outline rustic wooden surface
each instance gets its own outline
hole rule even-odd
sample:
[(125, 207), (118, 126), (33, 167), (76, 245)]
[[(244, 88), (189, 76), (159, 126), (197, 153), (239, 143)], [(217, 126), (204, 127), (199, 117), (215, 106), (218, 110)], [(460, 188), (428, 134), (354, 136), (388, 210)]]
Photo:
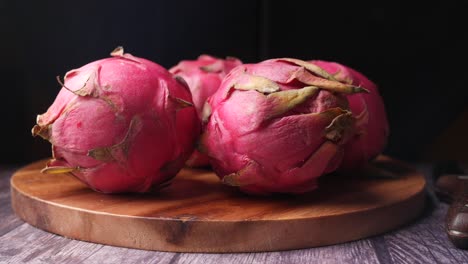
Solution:
[(173, 181), (171, 186), (157, 192), (142, 194), (107, 195), (93, 191), (70, 174), (44, 174), (40, 172), (46, 161), (38, 161), (19, 170), (11, 178), (11, 202), (16, 215), (30, 224), (44, 230), (71, 238), (109, 245), (151, 250), (179, 252), (223, 253), (228, 252), (259, 252), (308, 248), (352, 241), (389, 231), (416, 218), (423, 211), (425, 180), (421, 173), (387, 157), (382, 157), (379, 161), (381, 166), (392, 169), (399, 177), (382, 179), (363, 175), (348, 175), (325, 177), (320, 181), (320, 188), (314, 192), (298, 196), (285, 195), (268, 197), (247, 196), (236, 189), (221, 184), (215, 174), (208, 170), (183, 169)]
[(367, 239), (330, 246), (299, 250), (261, 253), (217, 254), (171, 253), (131, 249), (108, 246), (68, 239), (37, 229), (22, 221), (13, 214), (10, 205), (9, 179), (12, 174), (17, 168), (0, 167), (0, 263), (201, 263), (205, 264), (216, 263), (351, 263), (468, 263), (468, 251), (459, 250), (450, 243), (445, 233), (443, 220), (445, 216), (448, 206), (438, 201), (433, 192), (430, 166), (418, 166), (427, 176), (429, 185), (428, 190), (428, 205), (421, 217), (409, 224), (397, 230)]

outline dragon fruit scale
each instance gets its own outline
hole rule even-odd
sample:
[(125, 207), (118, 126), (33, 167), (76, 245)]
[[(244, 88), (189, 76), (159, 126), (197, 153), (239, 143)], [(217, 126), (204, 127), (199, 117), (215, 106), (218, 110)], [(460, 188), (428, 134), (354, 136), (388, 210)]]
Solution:
[(213, 169), (226, 185), (238, 186), (243, 192), (262, 195), (273, 193), (304, 193), (317, 188), (317, 179), (322, 175), (336, 170), (342, 159), (344, 146), (355, 133), (355, 123), (360, 122), (350, 113), (346, 95), (368, 91), (364, 88), (336, 80), (335, 77), (314, 64), (297, 59), (281, 58), (268, 60), (255, 64), (246, 64), (236, 67), (226, 76), (218, 90), (208, 99), (203, 118), (207, 123), (200, 141), (200, 149), (210, 157)]
[[(183, 60), (169, 70), (172, 73), (183, 78), (187, 83), (191, 91), (194, 104), (201, 119), (203, 107), (208, 97), (212, 95), (219, 87), (223, 78), (234, 68), (242, 64), (242, 63), (239, 59), (232, 57), (228, 57), (224, 59), (217, 58), (209, 55), (201, 55), (195, 60)], [(209, 165), (209, 160), (207, 156), (195, 150), (189, 159), (185, 164), (191, 167), (203, 167)]]
[(347, 96), (351, 111), (355, 117), (359, 117), (361, 121), (356, 124), (356, 128), (357, 132), (345, 146), (343, 161), (339, 168), (340, 171), (349, 171), (364, 168), (368, 162), (382, 152), (386, 145), (389, 133), (389, 128), (384, 103), (376, 85), (361, 73), (353, 69), (338, 63), (316, 60), (311, 62), (325, 70), (334, 76), (337, 80), (366, 88), (371, 93), (365, 93), (355, 94)]
[(200, 123), (192, 103), (191, 95), (184, 82), (178, 80), (162, 67), (150, 61), (127, 54), (119, 47), (111, 53), (112, 57), (92, 62), (78, 69), (72, 70), (65, 75), (61, 90), (47, 112), (37, 117), (37, 123), (32, 130), (32, 134), (41, 136), (52, 144), (52, 158), (42, 172), (47, 173), (70, 173), (97, 191), (107, 193), (132, 192), (148, 192), (152, 186), (163, 187), (180, 170), (191, 153), (200, 131)]

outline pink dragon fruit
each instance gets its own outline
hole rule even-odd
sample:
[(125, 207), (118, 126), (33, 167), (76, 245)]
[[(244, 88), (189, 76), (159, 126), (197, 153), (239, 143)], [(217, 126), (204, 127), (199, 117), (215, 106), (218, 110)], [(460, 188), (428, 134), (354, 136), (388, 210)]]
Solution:
[[(196, 61), (185, 60), (180, 62), (169, 70), (172, 73), (183, 78), (187, 83), (191, 91), (194, 103), (200, 118), (202, 115), (203, 107), (208, 97), (212, 95), (219, 87), (223, 78), (235, 67), (243, 63), (239, 60), (232, 57), (228, 57), (224, 60), (207, 55), (200, 55)], [(207, 156), (195, 150), (189, 159), (186, 163), (188, 166), (195, 167), (209, 166), (209, 160)]]
[(201, 138), (200, 149), (209, 155), (214, 170), (225, 184), (237, 186), (243, 191), (253, 194), (286, 193), (303, 193), (317, 188), (317, 179), (322, 175), (334, 171), (340, 164), (343, 154), (343, 145), (353, 136), (355, 120), (348, 108), (348, 103), (345, 95), (367, 91), (360, 87), (337, 81), (334, 77), (316, 65), (297, 59), (282, 58), (269, 60), (256, 64), (247, 64), (236, 67), (226, 76), (220, 87), (208, 101), (204, 111), (207, 122), (206, 129)]
[(65, 75), (63, 87), (55, 100), (46, 113), (38, 116), (37, 123), (32, 130), (32, 135), (38, 135), (51, 142), (53, 157), (42, 171), (45, 173), (71, 173), (94, 190), (106, 193), (127, 192), (147, 192), (154, 186), (163, 187), (180, 170), (192, 151), (199, 132), (199, 121), (188, 88), (160, 66), (150, 61), (123, 53), (123, 49), (119, 47), (111, 53), (112, 57), (92, 62), (78, 69), (70, 71)]
[(341, 171), (348, 171), (362, 168), (372, 159), (382, 152), (387, 142), (389, 132), (389, 128), (385, 109), (383, 101), (379, 93), (377, 86), (362, 74), (353, 69), (338, 63), (316, 60), (310, 62), (325, 70), (332, 75), (338, 80), (347, 83), (363, 87), (370, 91), (370, 93), (363, 93), (350, 95), (347, 97), (350, 105), (350, 109), (355, 117), (362, 121), (357, 123), (357, 132), (353, 138), (345, 145), (345, 149), (343, 161), (339, 169)]

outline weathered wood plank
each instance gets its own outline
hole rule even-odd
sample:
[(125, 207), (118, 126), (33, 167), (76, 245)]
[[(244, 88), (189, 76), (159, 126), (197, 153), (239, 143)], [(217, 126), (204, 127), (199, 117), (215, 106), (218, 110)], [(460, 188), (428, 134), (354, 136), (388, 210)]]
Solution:
[[(0, 212), (0, 237), (5, 234), (24, 223), (24, 222), (20, 220), (17, 216), (16, 217), (10, 209), (8, 213), (8, 210), (7, 213)], [(3, 203), (5, 201), (0, 200), (0, 203)]]
[(238, 264), (251, 263), (257, 264), (258, 263), (277, 263), (280, 259), (280, 254), (276, 252), (270, 253), (250, 253), (228, 254), (180, 254), (175, 263), (198, 263), (215, 264), (234, 263)]
[(37, 230), (26, 223), (0, 237), (0, 263), (8, 261), (14, 263), (23, 263), (30, 259), (34, 258), (40, 254), (37, 253), (46, 251), (51, 245), (56, 246), (60, 243), (60, 238), (55, 238), (55, 236), (39, 230)]
[(440, 204), (431, 214), (430, 216), (420, 220), (418, 223), (384, 236), (386, 242), (391, 256), (395, 263), (468, 263), (468, 251), (464, 251), (456, 248), (451, 244), (444, 230), (444, 220), (448, 205)]
[(369, 240), (360, 240), (353, 242), (331, 246), (307, 249), (289, 251), (257, 253), (227, 254), (180, 254), (175, 263), (201, 263), (208, 264), (231, 263), (241, 264), (244, 263), (358, 263), (362, 264), (371, 263), (379, 263), (376, 255)]
[(232, 254), (182, 254), (139, 250), (107, 246), (72, 240), (44, 232), (27, 224), (23, 225), (0, 238), (0, 262), (23, 263), (120, 263), (128, 261), (136, 263), (201, 263), (205, 264), (216, 263), (331, 263), (379, 263), (370, 243), (368, 240), (364, 240), (326, 247), (291, 251), (278, 252)]
[(232, 254), (182, 254), (139, 250), (107, 246), (72, 240), (44, 232), (27, 224), (23, 225), (0, 238), (0, 263), (6, 262), (17, 263), (120, 263), (130, 261), (134, 263), (201, 263), (205, 264), (216, 263), (331, 263), (379, 263), (369, 241), (364, 240), (333, 246), (310, 249), (280, 252)]
[(16, 168), (4, 167), (0, 167), (0, 192), (2, 192), (6, 189), (9, 189), (10, 183), (9, 185), (9, 180), (12, 174), (14, 173), (15, 169)]
[[(91, 256), (86, 259), (83, 263), (98, 264), (104, 263), (102, 264), (127, 263), (175, 263), (179, 254), (180, 253), (163, 252), (142, 250), (136, 249), (123, 248), (108, 246), (103, 246)], [(85, 244), (91, 244), (90, 242)]]
[[(93, 254), (94, 251), (103, 246), (97, 244), (85, 243), (74, 241), (52, 234), (43, 231), (35, 228), (26, 223), (0, 237), (0, 263), (8, 262), (13, 263), (76, 263), (76, 261), (84, 259)], [(78, 246), (79, 250), (73, 250)]]
[(365, 239), (348, 243), (340, 244), (326, 247), (307, 249), (307, 250), (283, 252), (280, 253), (284, 262), (281, 263), (358, 263), (368, 264), (375, 263), (379, 263), (376, 253), (369, 239)]
[(377, 237), (370, 238), (371, 243), (375, 251), (379, 263), (384, 264), (389, 264), (393, 263), (393, 261), (389, 252), (388, 249), (386, 242), (383, 237), (384, 236), (375, 236)]
[(393, 232), (387, 234), (383, 237), (389, 253), (394, 263), (468, 263), (468, 251), (464, 251), (456, 248), (452, 245), (447, 236), (445, 230), (445, 218), (447, 211), (448, 205), (439, 202), (434, 192), (434, 183), (431, 174), (432, 166), (420, 166), (419, 169), (427, 176), (428, 189), (428, 198), (430, 201), (425, 213), (421, 218), (413, 223)]
[(19, 218), (15, 216), (11, 208), (10, 195), (10, 186), (9, 181), (10, 177), (14, 171), (14, 169), (4, 169), (0, 168), (0, 236), (6, 233), (15, 228), (23, 223)]
[(427, 226), (422, 227), (421, 235), (426, 237), (431, 238), (432, 243), (426, 243), (431, 250), (433, 255), (439, 260), (443, 263), (445, 259), (453, 260), (453, 263), (468, 263), (468, 251), (459, 249), (452, 245), (445, 231), (445, 222), (444, 222), (448, 208), (448, 204), (439, 204), (439, 205), (434, 212), (433, 217), (423, 220), (423, 222), (427, 222)]

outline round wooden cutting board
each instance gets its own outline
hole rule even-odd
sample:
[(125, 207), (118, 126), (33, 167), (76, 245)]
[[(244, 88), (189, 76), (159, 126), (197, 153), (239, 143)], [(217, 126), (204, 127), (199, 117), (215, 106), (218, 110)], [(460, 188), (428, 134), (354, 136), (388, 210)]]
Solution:
[(386, 157), (380, 157), (375, 166), (388, 168), (398, 178), (378, 178), (371, 175), (332, 175), (321, 178), (318, 190), (308, 194), (296, 196), (280, 195), (269, 197), (254, 197), (243, 194), (232, 187), (222, 185), (213, 172), (206, 170), (183, 169), (173, 181), (172, 185), (156, 193), (107, 195), (95, 192), (69, 174), (46, 175), (39, 173), (46, 161), (38, 161), (17, 171), (11, 178), (12, 205), (17, 215), (33, 226), (71, 238), (110, 245), (151, 250), (182, 252), (251, 252), (296, 249), (334, 244), (363, 238), (391, 230), (417, 217), (423, 210), (425, 181), (421, 174), (404, 164)]

